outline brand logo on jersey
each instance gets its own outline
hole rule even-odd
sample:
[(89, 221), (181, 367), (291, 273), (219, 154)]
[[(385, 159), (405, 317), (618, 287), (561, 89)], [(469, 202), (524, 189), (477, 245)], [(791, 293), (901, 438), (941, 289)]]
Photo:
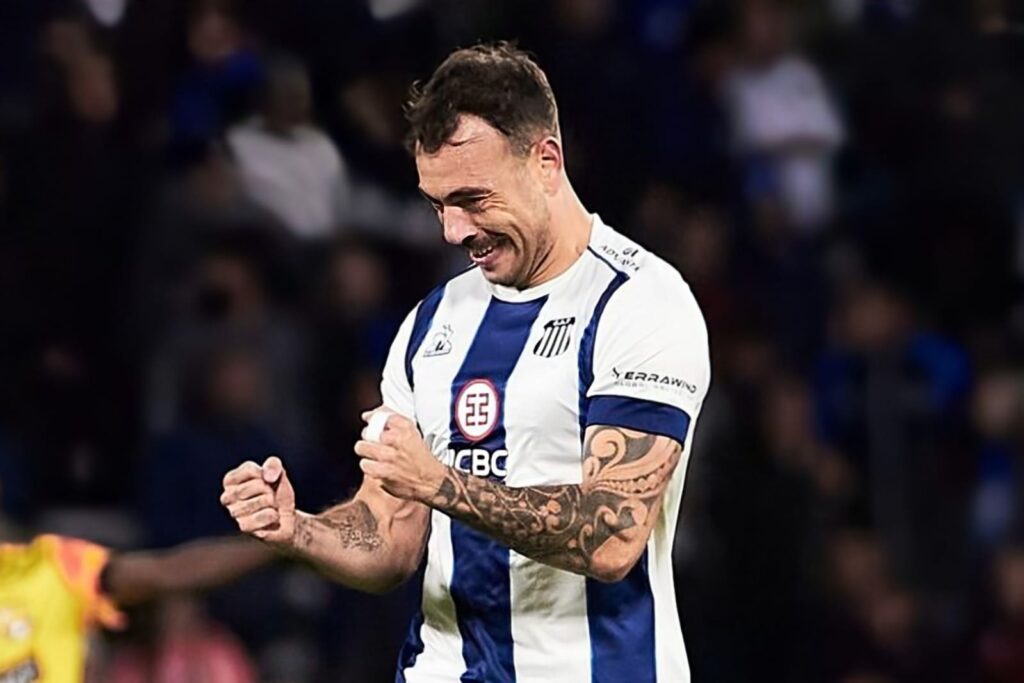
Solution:
[(0, 683), (28, 683), (39, 680), (39, 670), (36, 662), (31, 660), (26, 662), (4, 672), (0, 672)]
[(627, 387), (652, 387), (677, 390), (681, 389), (693, 394), (698, 390), (696, 386), (680, 378), (662, 374), (639, 371), (621, 371), (613, 366), (612, 371), (616, 385)]
[(463, 437), (471, 442), (477, 442), (488, 436), (497, 425), (500, 411), (500, 401), (497, 389), (490, 380), (480, 378), (467, 381), (458, 393), (455, 401), (456, 425)]
[(628, 247), (618, 250), (606, 244), (597, 247), (600, 251), (620, 265), (634, 271), (638, 271), (640, 267), (637, 257), (640, 255), (640, 250), (635, 247)]
[(423, 355), (425, 357), (432, 357), (445, 355), (451, 352), (452, 346), (450, 339), (453, 333), (452, 327), (448, 324), (444, 324), (439, 332), (434, 334), (429, 343), (425, 348)]
[(444, 464), (476, 476), (485, 477), (493, 476), (504, 478), (507, 474), (507, 463), (508, 451), (504, 449), (498, 449), (493, 452), (482, 448), (448, 448), (441, 459)]
[(544, 324), (542, 336), (534, 346), (533, 353), (538, 356), (548, 358), (562, 354), (570, 347), (572, 329), (576, 320), (575, 317), (568, 317), (551, 320)]

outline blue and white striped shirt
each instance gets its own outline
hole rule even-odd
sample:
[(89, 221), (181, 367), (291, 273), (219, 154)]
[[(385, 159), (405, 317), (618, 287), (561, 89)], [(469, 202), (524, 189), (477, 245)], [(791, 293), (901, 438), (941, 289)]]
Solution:
[(477, 269), (468, 270), (430, 293), (405, 320), (393, 344), (381, 383), (384, 405), (415, 420), (435, 455), (452, 466), (517, 487), (581, 483), (582, 439), (587, 424), (612, 425), (671, 436), (684, 445), (683, 456), (670, 483), (645, 553), (624, 581), (608, 584), (541, 564), (434, 510), (432, 515), (422, 580), (422, 603), (401, 654), (396, 680), (412, 683), (506, 682), (689, 682), (689, 671), (675, 600), (671, 553), (694, 425), (710, 381), (707, 332), (701, 312), (688, 286), (669, 264), (594, 218), (590, 246), (565, 273), (536, 287), (521, 291), (489, 283)]

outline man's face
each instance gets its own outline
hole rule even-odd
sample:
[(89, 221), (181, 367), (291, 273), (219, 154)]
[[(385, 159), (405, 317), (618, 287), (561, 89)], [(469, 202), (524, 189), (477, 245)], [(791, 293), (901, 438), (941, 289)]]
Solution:
[(470, 258), (490, 282), (522, 289), (534, 284), (533, 280), (550, 253), (553, 243), (547, 197), (537, 169), (535, 154), (520, 156), (515, 154), (506, 138), (483, 120), (472, 116), (464, 116), (450, 141), (433, 154), (417, 150), (416, 159), (421, 191), (431, 203), (442, 223), (445, 241), (466, 248)]

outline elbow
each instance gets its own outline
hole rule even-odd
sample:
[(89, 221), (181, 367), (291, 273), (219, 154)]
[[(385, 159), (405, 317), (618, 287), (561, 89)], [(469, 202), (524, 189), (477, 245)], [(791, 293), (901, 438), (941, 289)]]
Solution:
[(414, 572), (398, 571), (394, 571), (381, 574), (366, 582), (360, 587), (363, 592), (375, 595), (385, 595), (394, 591), (401, 586), (411, 577)]
[(407, 582), (417, 571), (419, 567), (419, 557), (410, 557), (394, 558), (398, 560), (388, 567), (380, 567), (373, 578), (365, 582), (360, 588), (365, 592), (377, 595), (384, 595), (392, 592)]
[(626, 578), (638, 562), (641, 553), (618, 553), (610, 557), (594, 558), (587, 572), (587, 576), (603, 583), (613, 583), (621, 581)]

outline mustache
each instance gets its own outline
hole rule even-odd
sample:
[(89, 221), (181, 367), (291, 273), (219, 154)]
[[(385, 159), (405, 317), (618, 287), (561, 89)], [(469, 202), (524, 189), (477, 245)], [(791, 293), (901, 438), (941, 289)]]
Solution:
[(477, 235), (467, 237), (462, 241), (461, 246), (470, 251), (485, 249), (492, 246), (496, 246), (507, 239), (504, 235)]

